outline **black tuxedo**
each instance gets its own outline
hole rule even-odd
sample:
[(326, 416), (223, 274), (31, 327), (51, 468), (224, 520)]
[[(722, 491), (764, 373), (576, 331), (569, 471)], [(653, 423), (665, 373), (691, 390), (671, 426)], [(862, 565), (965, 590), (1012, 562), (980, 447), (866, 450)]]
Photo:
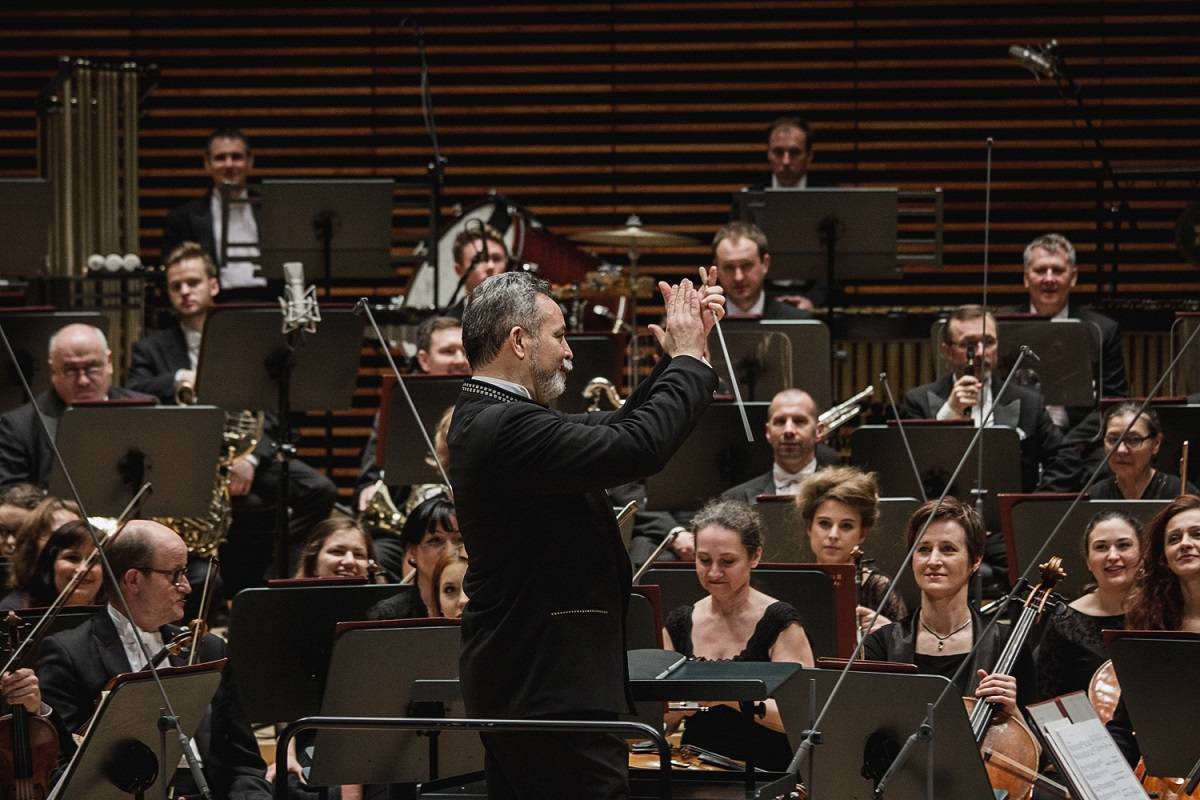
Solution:
[[(199, 197), (191, 200), (171, 210), (165, 220), (163, 232), (161, 258), (164, 265), (172, 250), (184, 242), (190, 241), (199, 244), (210, 256), (217, 265), (222, 266), (219, 250), (214, 234), (214, 221), (212, 211), (212, 190)], [(252, 212), (257, 223), (261, 224), (258, 204), (251, 204)], [(251, 189), (249, 198), (254, 199), (257, 193)]]
[[(48, 637), (41, 646), (37, 672), (44, 701), (54, 710), (68, 730), (75, 731), (91, 717), (102, 689), (114, 675), (131, 672), (129, 662), (109, 613), (105, 607), (76, 627)], [(231, 670), (227, 663), (209, 708), (194, 737), (204, 765), (205, 774), (216, 797), (234, 800), (270, 800), (270, 788), (263, 776), (265, 768), (254, 736), (237, 697)], [(225, 642), (211, 634), (202, 639), (200, 661), (212, 661), (226, 657)], [(65, 737), (59, 742), (63, 758), (69, 758), (76, 748), (71, 737)], [(162, 632), (165, 642), (182, 630), (176, 626), (164, 626)], [(179, 783), (190, 785), (190, 776), (182, 776)]]
[[(1072, 451), (1063, 447), (1063, 436), (1048, 415), (1041, 395), (1037, 391), (1010, 383), (1003, 396), (996, 397), (991, 424), (1016, 428), (1021, 436), (1020, 448), (1023, 491), (1071, 491), (1078, 480), (1079, 464)], [(935, 419), (938, 411), (946, 402), (954, 381), (953, 374), (947, 374), (937, 381), (917, 387), (905, 394), (900, 413), (907, 418)], [(993, 374), (990, 387), (995, 398), (1002, 384), (1000, 378)]]
[[(0, 416), (0, 488), (17, 482), (28, 482), (44, 488), (48, 486), (54, 460), (51, 444), (36, 417), (33, 403), (27, 403)], [(37, 396), (37, 405), (55, 427), (67, 407), (54, 389), (50, 387)], [(147, 396), (118, 387), (111, 387), (108, 394), (109, 399), (151, 399)]]
[[(754, 505), (759, 495), (772, 495), (776, 494), (772, 469), (763, 474), (730, 488), (721, 494), (721, 499), (728, 500), (735, 500)], [(841, 464), (842, 460), (838, 452), (825, 445), (817, 444), (815, 455), (818, 470), (828, 466)]]
[[(229, 541), (222, 548), (223, 575), (233, 593), (247, 586), (261, 584), (263, 572), (271, 560), (271, 536), (261, 536), (263, 531), (274, 532), (275, 501), (279, 494), (283, 468), (275, 458), (279, 433), (278, 418), (273, 414), (266, 414), (263, 434), (254, 452), (258, 460), (249, 495), (233, 498), (234, 521)], [(182, 326), (177, 324), (144, 337), (134, 345), (128, 385), (156, 395), (164, 403), (174, 403), (174, 377), (177, 370), (191, 368)], [(289, 503), (292, 513), (289, 528), (290, 541), (299, 547), (313, 526), (328, 516), (337, 497), (337, 491), (331, 480), (300, 460), (294, 458), (289, 465)]]

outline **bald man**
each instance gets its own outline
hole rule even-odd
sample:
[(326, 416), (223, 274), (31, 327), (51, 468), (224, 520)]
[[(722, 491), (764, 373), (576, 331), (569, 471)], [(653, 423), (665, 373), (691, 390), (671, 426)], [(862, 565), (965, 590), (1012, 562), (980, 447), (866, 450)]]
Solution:
[[(50, 338), (48, 358), (51, 388), (36, 396), (37, 406), (47, 418), (50, 436), (55, 436), (59, 420), (68, 406), (118, 399), (154, 399), (147, 396), (112, 386), (113, 365), (111, 352), (103, 332), (98, 328), (83, 324), (71, 324), (60, 329)], [(50, 441), (36, 417), (33, 401), (0, 416), (0, 488), (16, 483), (26, 482), (47, 488), (54, 459)]]

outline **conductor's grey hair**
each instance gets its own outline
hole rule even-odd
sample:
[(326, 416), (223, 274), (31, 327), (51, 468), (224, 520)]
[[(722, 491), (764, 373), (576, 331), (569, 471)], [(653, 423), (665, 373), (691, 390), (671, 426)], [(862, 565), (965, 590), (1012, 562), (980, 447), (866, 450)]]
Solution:
[(540, 332), (543, 316), (537, 306), (537, 295), (542, 294), (551, 297), (549, 283), (525, 272), (506, 272), (488, 278), (475, 288), (467, 302), (463, 317), (463, 346), (473, 370), (478, 370), (493, 361), (499, 354), (513, 327), (520, 327), (535, 336)]

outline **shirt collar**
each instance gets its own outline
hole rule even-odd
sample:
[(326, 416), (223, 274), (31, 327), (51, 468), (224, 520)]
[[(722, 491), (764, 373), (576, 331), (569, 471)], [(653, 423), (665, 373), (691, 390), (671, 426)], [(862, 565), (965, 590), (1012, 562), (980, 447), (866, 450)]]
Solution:
[(506, 380), (489, 376), (472, 376), (472, 379), (476, 381), (486, 383), (514, 394), (533, 400), (531, 393), (525, 386)]
[(727, 304), (727, 316), (733, 318), (745, 316), (763, 316), (765, 307), (766, 290), (760, 290), (758, 298), (752, 306), (746, 309), (742, 309), (731, 301)]
[(777, 178), (774, 174), (772, 176), (771, 189), (794, 190), (807, 189), (807, 172), (795, 186), (784, 187), (779, 185)]
[(808, 463), (797, 472), (793, 473), (785, 470), (777, 463), (773, 463), (772, 475), (776, 490), (782, 490), (781, 493), (794, 493), (806, 477), (815, 473), (817, 468), (817, 461), (815, 456)]
[(163, 640), (160, 631), (144, 631), (139, 629), (110, 603), (106, 608), (115, 628), (132, 671), (137, 671), (145, 667), (146, 662), (141, 649), (138, 645), (135, 637), (140, 637), (151, 657), (163, 647)]
[[(1069, 302), (1064, 305), (1062, 309), (1050, 319), (1057, 320), (1069, 319)], [(1036, 308), (1030, 303), (1030, 313), (1034, 315), (1038, 314)]]

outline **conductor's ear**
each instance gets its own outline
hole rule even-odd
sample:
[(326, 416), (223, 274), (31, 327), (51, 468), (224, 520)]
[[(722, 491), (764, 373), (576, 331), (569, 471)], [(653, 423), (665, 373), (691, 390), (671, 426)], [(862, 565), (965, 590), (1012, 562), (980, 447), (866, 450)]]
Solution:
[(523, 359), (527, 356), (529, 348), (529, 341), (525, 329), (519, 326), (514, 326), (509, 332), (507, 340), (515, 355)]

